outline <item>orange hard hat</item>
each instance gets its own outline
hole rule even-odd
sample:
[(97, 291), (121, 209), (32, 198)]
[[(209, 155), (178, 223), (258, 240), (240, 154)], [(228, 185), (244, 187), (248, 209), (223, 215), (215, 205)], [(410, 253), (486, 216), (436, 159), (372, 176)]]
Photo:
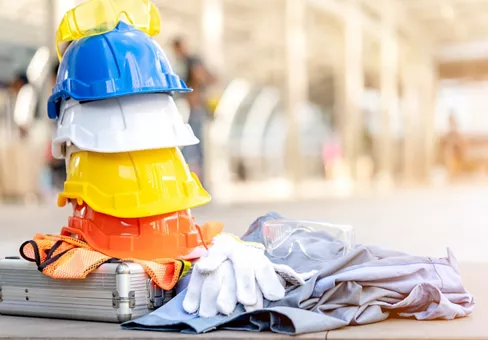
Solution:
[(78, 204), (73, 200), (73, 215), (68, 218), (68, 226), (62, 228), (62, 235), (81, 238), (92, 248), (106, 255), (116, 258), (133, 258), (143, 260), (152, 260), (161, 258), (184, 259), (194, 259), (200, 257), (205, 250), (206, 244), (210, 244), (213, 238), (223, 230), (223, 224), (219, 222), (206, 223), (201, 227), (196, 225), (190, 211), (186, 210), (143, 218), (120, 218), (97, 212), (85, 203)]

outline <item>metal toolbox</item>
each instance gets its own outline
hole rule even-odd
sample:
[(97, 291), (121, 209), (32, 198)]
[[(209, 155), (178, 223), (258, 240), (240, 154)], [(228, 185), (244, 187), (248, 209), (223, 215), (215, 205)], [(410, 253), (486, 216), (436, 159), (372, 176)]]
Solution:
[(174, 290), (164, 291), (155, 285), (140, 265), (128, 262), (105, 263), (96, 270), (88, 275), (86, 279), (74, 280), (57, 280), (46, 276), (40, 272), (35, 264), (15, 257), (0, 259), (0, 314), (9, 315), (44, 317), (121, 323), (144, 315), (161, 306), (174, 296)]

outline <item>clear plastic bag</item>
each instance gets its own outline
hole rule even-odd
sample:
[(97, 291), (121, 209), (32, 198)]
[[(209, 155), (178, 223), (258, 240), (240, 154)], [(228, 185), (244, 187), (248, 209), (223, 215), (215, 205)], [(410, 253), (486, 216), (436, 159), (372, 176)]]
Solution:
[(355, 239), (354, 230), (352, 226), (309, 221), (284, 219), (285, 220), (272, 220), (263, 223), (263, 235), (266, 252), (272, 257), (284, 259), (290, 256), (295, 252), (299, 252), (309, 259), (317, 261), (326, 261), (336, 259), (342, 257), (352, 250), (355, 245)]

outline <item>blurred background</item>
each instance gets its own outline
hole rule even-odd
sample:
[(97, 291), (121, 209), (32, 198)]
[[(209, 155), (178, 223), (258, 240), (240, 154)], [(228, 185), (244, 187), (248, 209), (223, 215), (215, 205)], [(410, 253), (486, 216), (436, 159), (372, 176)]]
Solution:
[[(155, 38), (164, 49), (177, 73), (186, 80), (203, 71), (208, 77), (197, 86), (197, 95), (175, 97), (181, 112), (202, 139), (202, 150), (189, 156), (189, 162), (213, 197), (213, 204), (200, 215), (233, 222), (237, 213), (247, 216), (241, 227), (248, 225), (256, 215), (274, 207), (302, 218), (334, 219), (380, 229), (360, 229), (360, 241), (378, 241), (413, 250), (417, 239), (423, 251), (434, 247), (431, 236), (425, 238), (425, 244), (412, 235), (411, 248), (403, 246), (396, 233), (400, 230), (415, 236), (414, 230), (437, 225), (434, 233), (442, 245), (459, 244), (463, 258), (488, 260), (488, 255), (473, 243), (488, 236), (483, 204), (488, 197), (484, 189), (488, 160), (488, 0), (153, 0), (160, 10), (162, 21), (161, 34)], [(53, 160), (50, 155), (50, 142), (56, 125), (46, 117), (46, 101), (54, 81), (56, 62), (54, 33), (65, 11), (82, 2), (73, 0), (0, 0), (0, 193), (3, 203), (0, 213), (3, 223), (16, 223), (24, 211), (50, 218), (59, 213), (55, 205), (55, 195), (64, 182), (64, 163)], [(469, 240), (453, 236), (462, 224), (468, 229)], [(302, 202), (291, 205), (279, 201)]]

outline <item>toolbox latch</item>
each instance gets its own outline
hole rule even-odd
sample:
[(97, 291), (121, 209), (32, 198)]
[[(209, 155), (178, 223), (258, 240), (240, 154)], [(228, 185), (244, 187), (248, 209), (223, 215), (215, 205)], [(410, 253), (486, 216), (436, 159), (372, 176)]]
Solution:
[(128, 295), (128, 297), (120, 297), (119, 293), (115, 291), (112, 294), (113, 299), (112, 300), (112, 304), (113, 308), (119, 308), (121, 303), (123, 303), (128, 302), (129, 306), (129, 308), (136, 308), (135, 293), (134, 291), (130, 291)]
[(147, 293), (147, 303), (148, 309), (156, 309), (164, 305), (172, 299), (176, 295), (174, 289), (170, 290), (164, 290), (159, 287), (151, 278), (146, 281)]
[(148, 279), (146, 282), (147, 294), (147, 303), (148, 309), (155, 309), (163, 305), (164, 295), (163, 291), (160, 287), (156, 285), (152, 279)]

